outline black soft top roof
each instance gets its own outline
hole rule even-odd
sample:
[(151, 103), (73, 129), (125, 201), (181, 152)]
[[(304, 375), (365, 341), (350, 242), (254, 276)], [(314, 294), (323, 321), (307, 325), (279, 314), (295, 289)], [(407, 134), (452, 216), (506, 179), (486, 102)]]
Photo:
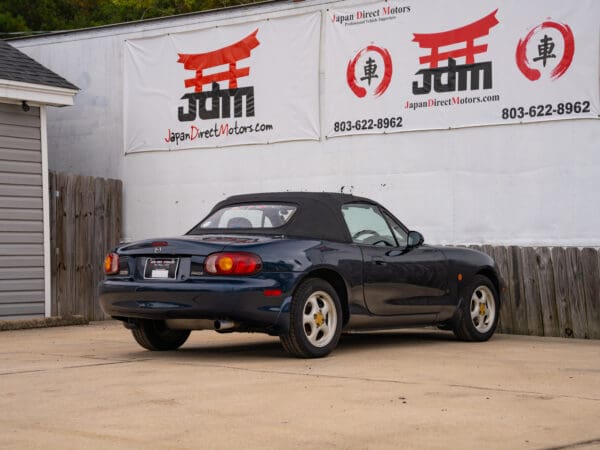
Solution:
[(280, 203), (297, 205), (298, 209), (287, 223), (280, 227), (274, 228), (246, 229), (232, 230), (214, 229), (194, 227), (189, 234), (214, 234), (218, 233), (237, 234), (283, 235), (295, 237), (311, 238), (341, 242), (352, 242), (341, 213), (341, 205), (358, 202), (378, 205), (377, 203), (369, 199), (348, 194), (324, 192), (276, 192), (238, 195), (232, 196), (218, 203), (210, 212), (209, 216), (221, 208), (232, 205), (255, 203)]

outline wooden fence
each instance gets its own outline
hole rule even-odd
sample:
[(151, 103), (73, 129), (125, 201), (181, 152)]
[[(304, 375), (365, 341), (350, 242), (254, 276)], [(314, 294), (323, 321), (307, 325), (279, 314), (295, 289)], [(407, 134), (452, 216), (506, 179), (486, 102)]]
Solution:
[(600, 339), (600, 252), (593, 248), (531, 247), (471, 246), (488, 254), (494, 258), (507, 285), (503, 298), (499, 331), (506, 333), (549, 336)]
[(49, 176), (50, 203), (51, 251), (51, 287), (52, 293), (51, 312), (53, 316), (81, 315), (90, 320), (98, 320), (106, 318), (98, 305), (97, 284), (103, 277), (102, 263), (106, 253), (120, 241), (122, 209), (122, 181), (51, 172)]

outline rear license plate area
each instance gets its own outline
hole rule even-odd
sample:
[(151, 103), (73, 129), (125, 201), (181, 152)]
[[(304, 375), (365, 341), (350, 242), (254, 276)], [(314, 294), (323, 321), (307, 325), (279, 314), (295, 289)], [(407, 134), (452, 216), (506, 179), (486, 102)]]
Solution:
[(147, 258), (144, 270), (144, 279), (167, 280), (174, 280), (176, 279), (179, 262), (179, 258)]

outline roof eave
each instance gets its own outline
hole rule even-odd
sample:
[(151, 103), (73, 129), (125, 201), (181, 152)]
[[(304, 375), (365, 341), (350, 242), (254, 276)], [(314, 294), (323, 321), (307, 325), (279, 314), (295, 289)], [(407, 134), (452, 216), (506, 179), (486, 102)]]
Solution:
[(62, 106), (70, 106), (74, 104), (74, 97), (79, 90), (46, 85), (44, 85), (0, 79), (0, 101), (5, 101), (13, 103), (19, 103), (24, 101), (39, 105)]

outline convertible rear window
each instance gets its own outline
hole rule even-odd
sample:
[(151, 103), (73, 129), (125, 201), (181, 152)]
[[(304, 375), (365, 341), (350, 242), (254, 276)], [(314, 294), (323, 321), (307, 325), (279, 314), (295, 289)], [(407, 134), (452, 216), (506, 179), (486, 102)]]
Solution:
[(281, 226), (289, 221), (297, 209), (295, 205), (262, 203), (252, 204), (234, 205), (221, 208), (212, 214), (192, 230), (192, 235), (200, 229), (245, 229), (268, 228), (276, 228)]

